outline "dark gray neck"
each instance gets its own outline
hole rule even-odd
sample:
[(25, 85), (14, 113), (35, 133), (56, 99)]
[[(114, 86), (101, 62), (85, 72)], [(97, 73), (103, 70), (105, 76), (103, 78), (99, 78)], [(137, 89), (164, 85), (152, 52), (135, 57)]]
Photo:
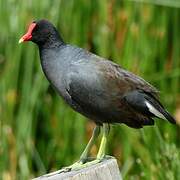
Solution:
[(65, 44), (62, 39), (57, 38), (59, 39), (55, 38), (57, 39), (51, 38), (49, 39), (45, 42), (41, 43), (37, 43), (38, 47), (39, 47), (40, 51), (44, 49), (48, 49), (55, 48), (65, 45)]

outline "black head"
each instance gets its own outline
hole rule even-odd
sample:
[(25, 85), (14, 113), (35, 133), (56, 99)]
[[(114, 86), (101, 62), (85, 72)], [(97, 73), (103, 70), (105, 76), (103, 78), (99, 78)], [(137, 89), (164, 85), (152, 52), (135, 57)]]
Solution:
[(53, 24), (46, 20), (41, 20), (37, 21), (33, 21), (29, 26), (27, 33), (23, 36), (22, 37), (19, 41), (19, 43), (26, 41), (31, 41), (39, 45), (39, 46), (44, 45), (48, 45), (59, 42), (63, 42), (62, 39), (59, 34), (55, 27), (54, 28)]

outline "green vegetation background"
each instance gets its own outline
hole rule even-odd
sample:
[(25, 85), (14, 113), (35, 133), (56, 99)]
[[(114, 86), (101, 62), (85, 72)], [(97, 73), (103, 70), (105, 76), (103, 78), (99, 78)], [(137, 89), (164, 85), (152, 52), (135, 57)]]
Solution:
[[(157, 87), (161, 92), (161, 99), (163, 103), (171, 113), (175, 115), (179, 123), (180, 121), (180, 5), (177, 1), (161, 0), (163, 6), (154, 4), (155, 0), (147, 1), (151, 3), (140, 3), (132, 1), (110, 0), (89, 1), (85, 0), (46, 0), (42, 1), (32, 0), (27, 1), (17, 0), (0, 0), (0, 128), (0, 176), (3, 180), (20, 179), (27, 179), (58, 169), (63, 166), (68, 165), (77, 160), (91, 135), (94, 124), (69, 108), (56, 94), (44, 76), (40, 67), (38, 50), (33, 43), (18, 45), (18, 40), (25, 32), (28, 24), (34, 19), (46, 18), (53, 22), (61, 31), (65, 41), (86, 48), (99, 55), (113, 60), (129, 70), (143, 77)], [(114, 155), (117, 159), (124, 179), (180, 179), (180, 125), (174, 126), (162, 120), (157, 120), (155, 127), (147, 127), (141, 130), (136, 130), (129, 128), (124, 125), (112, 126), (108, 144), (108, 154)], [(99, 140), (92, 150), (91, 155), (96, 156)]]

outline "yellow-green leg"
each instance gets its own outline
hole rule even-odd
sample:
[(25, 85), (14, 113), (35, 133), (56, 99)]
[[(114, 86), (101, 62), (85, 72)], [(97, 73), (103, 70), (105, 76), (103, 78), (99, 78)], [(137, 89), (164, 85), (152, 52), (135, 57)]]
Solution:
[(80, 158), (80, 160), (69, 166), (64, 168), (61, 170), (55, 173), (57, 173), (66, 172), (72, 170), (77, 170), (83, 168), (85, 164), (88, 164), (86, 163), (88, 160), (88, 156), (91, 149), (100, 133), (100, 126), (96, 126), (93, 131), (92, 136), (89, 141), (85, 149), (81, 155)]
[(100, 126), (96, 126), (93, 132), (92, 136), (87, 145), (81, 156), (79, 161), (75, 163), (70, 166), (66, 167), (63, 169), (55, 173), (60, 173), (69, 171), (74, 170), (78, 170), (100, 162), (105, 158), (105, 153), (107, 141), (107, 137), (109, 132), (109, 124), (103, 124), (102, 131), (102, 137), (99, 150), (97, 156), (95, 160), (91, 161), (87, 161), (88, 159), (89, 152), (93, 145), (100, 132)]
[(87, 160), (88, 162), (88, 156), (91, 149), (95, 142), (95, 141), (99, 135), (100, 133), (100, 126), (96, 126), (93, 131), (92, 137), (90, 139), (85, 149), (81, 155), (80, 158), (79, 163), (80, 161), (83, 165)]
[(107, 139), (109, 132), (110, 129), (109, 124), (103, 124), (103, 128), (102, 131), (103, 133), (100, 146), (97, 156), (97, 159), (102, 160), (105, 156), (106, 149)]
[(70, 168), (70, 170), (77, 170), (87, 167), (91, 165), (96, 164), (102, 161), (105, 157), (105, 153), (107, 141), (107, 137), (109, 132), (109, 124), (103, 124), (102, 131), (102, 139), (101, 141), (99, 150), (97, 156), (95, 160), (84, 163), (83, 162), (82, 160), (85, 159), (87, 160), (88, 154), (90, 149), (94, 143), (94, 141), (98, 134), (97, 135), (96, 129), (94, 130), (93, 135), (83, 153), (81, 156), (80, 161), (77, 162), (68, 168)]

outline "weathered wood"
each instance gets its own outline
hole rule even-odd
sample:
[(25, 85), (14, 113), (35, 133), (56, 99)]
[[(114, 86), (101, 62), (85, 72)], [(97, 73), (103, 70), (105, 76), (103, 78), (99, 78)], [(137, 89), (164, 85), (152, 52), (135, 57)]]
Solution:
[(117, 162), (115, 158), (111, 157), (102, 161), (102, 162), (77, 171), (72, 171), (64, 173), (58, 173), (58, 171), (48, 174), (44, 175), (34, 179), (32, 180), (122, 180), (122, 179), (118, 166)]

